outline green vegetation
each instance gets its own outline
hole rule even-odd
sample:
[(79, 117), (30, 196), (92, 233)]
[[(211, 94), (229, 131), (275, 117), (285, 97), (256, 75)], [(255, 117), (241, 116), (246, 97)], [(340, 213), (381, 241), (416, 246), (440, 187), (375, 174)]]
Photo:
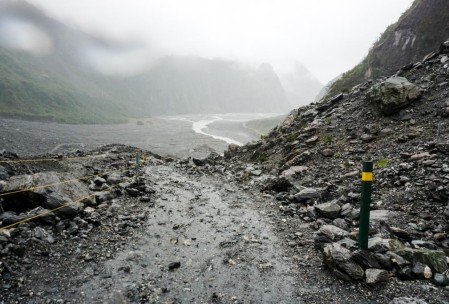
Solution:
[(262, 163), (268, 161), (268, 156), (266, 154), (262, 153), (260, 153), (257, 157), (257, 162)]
[(27, 67), (15, 57), (11, 55), (6, 51), (0, 49), (0, 115), (6, 117), (36, 120), (55, 121), (67, 123), (117, 123), (127, 121), (121, 113), (121, 108), (112, 100), (98, 98), (85, 90), (81, 90), (71, 85), (57, 77), (52, 77), (45, 74), (40, 74), (30, 63)]
[(281, 116), (277, 116), (268, 118), (253, 120), (249, 121), (245, 123), (245, 127), (256, 132), (257, 133), (262, 135), (266, 135), (280, 123), (286, 118), (286, 115), (279, 115)]
[(382, 159), (380, 160), (375, 163), (375, 167), (378, 168), (384, 167), (384, 166), (388, 165), (389, 161), (390, 163), (389, 159)]
[(20, 16), (24, 14), (31, 19), (54, 40), (54, 47), (50, 53), (43, 55), (36, 55), (0, 47), (0, 116), (72, 123), (109, 123), (124, 122), (128, 118), (141, 118), (156, 115), (169, 115), (197, 113), (270, 112), (289, 109), (289, 105), (283, 88), (273, 68), (267, 64), (263, 64), (257, 68), (242, 65), (235, 62), (217, 59), (208, 59), (191, 56), (170, 56), (158, 59), (149, 68), (137, 75), (126, 77), (101, 74), (88, 59), (83, 57), (85, 45), (91, 45), (94, 41), (103, 48), (114, 52), (118, 49), (133, 49), (133, 45), (120, 44), (100, 37), (94, 37), (66, 26), (62, 23), (52, 19), (38, 9), (24, 1), (10, 1), (2, 7), (2, 13)]
[(369, 67), (369, 64), (372, 59), (370, 53), (364, 60), (349, 71), (343, 74), (341, 78), (333, 83), (330, 89), (327, 97), (330, 97), (330, 95), (334, 95), (338, 92), (347, 92), (351, 88), (361, 82), (364, 78), (364, 76)]
[(333, 140), (333, 138), (331, 134), (327, 133), (323, 133), (321, 136), (321, 140), (323, 144), (327, 145), (331, 145)]
[(298, 135), (295, 133), (291, 133), (287, 135), (286, 138), (287, 142), (294, 142), (297, 138)]

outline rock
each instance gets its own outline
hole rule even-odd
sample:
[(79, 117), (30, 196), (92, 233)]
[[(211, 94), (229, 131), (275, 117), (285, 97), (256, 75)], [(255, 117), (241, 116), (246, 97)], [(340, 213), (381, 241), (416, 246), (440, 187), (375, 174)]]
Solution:
[(349, 234), (348, 232), (342, 229), (332, 225), (324, 225), (318, 230), (317, 234), (320, 235), (326, 236), (329, 240), (336, 241), (340, 240), (348, 236)]
[(274, 267), (273, 266), (272, 263), (268, 262), (264, 262), (266, 263), (260, 263), (259, 265), (259, 269), (264, 270), (270, 269)]
[(141, 195), (141, 191), (140, 191), (137, 189), (133, 188), (129, 187), (131, 188), (126, 188), (126, 192), (131, 196), (133, 197), (137, 197), (137, 196)]
[(343, 238), (343, 239), (338, 241), (337, 243), (344, 247), (344, 248), (352, 250), (357, 250), (358, 248), (358, 243), (355, 241), (349, 238)]
[(344, 230), (348, 230), (349, 228), (349, 227), (345, 220), (341, 218), (337, 218), (332, 221), (332, 223), (333, 225)]
[(2, 222), (3, 226), (10, 225), (18, 222), (26, 218), (26, 216), (22, 215), (17, 215), (15, 212), (11, 211), (7, 211), (1, 214), (0, 215), (0, 222)]
[(412, 161), (416, 161), (426, 158), (431, 157), (430, 153), (428, 152), (421, 152), (423, 153), (418, 153), (411, 156), (410, 156), (409, 160)]
[(386, 221), (392, 217), (398, 214), (399, 213), (389, 210), (384, 210), (378, 209), (380, 210), (371, 210), (370, 213), (370, 221), (375, 222)]
[(304, 166), (293, 166), (289, 168), (283, 171), (282, 171), (280, 175), (283, 177), (289, 178), (302, 173), (308, 170), (308, 167)]
[(0, 180), (1, 180), (5, 181), (9, 179), (9, 175), (5, 167), (1, 166), (0, 167)]
[(426, 248), (415, 249), (407, 248), (401, 248), (403, 249), (396, 250), (395, 253), (412, 263), (419, 262), (429, 266), (434, 272), (442, 273), (448, 269), (447, 258), (444, 251), (426, 249)]
[(97, 204), (100, 204), (104, 202), (111, 201), (117, 197), (118, 196), (114, 193), (116, 192), (110, 192), (106, 191), (104, 192), (99, 192), (95, 194), (95, 200)]
[(172, 271), (181, 267), (181, 262), (177, 261), (178, 262), (173, 262), (168, 265), (169, 270)]
[(79, 230), (79, 229), (78, 225), (74, 222), (73, 221), (69, 221), (67, 225), (66, 230), (69, 235), (74, 235), (78, 234)]
[(334, 151), (328, 148), (325, 149), (321, 151), (321, 152), (323, 156), (330, 157), (334, 155)]
[(116, 185), (124, 181), (124, 179), (121, 175), (117, 173), (112, 173), (114, 174), (109, 175), (107, 179), (107, 183), (110, 185)]
[(318, 140), (318, 136), (314, 136), (310, 138), (305, 141), (307, 143), (314, 143)]
[(54, 239), (52, 235), (47, 231), (44, 229), (40, 227), (35, 227), (34, 231), (34, 235), (36, 238), (46, 242), (50, 244), (54, 243)]
[(440, 53), (447, 53), (449, 50), (449, 40), (444, 42), (440, 45), (440, 50), (439, 48)]
[(441, 286), (448, 286), (449, 284), (449, 277), (446, 276), (446, 275), (438, 273), (436, 273), (433, 279), (436, 285)]
[(86, 207), (83, 211), (85, 214), (89, 215), (93, 213), (94, 211), (95, 213), (95, 209), (91, 207)]
[(256, 170), (254, 170), (250, 172), (251, 175), (256, 176), (260, 176), (262, 173), (262, 171), (258, 169)]
[(374, 255), (376, 259), (381, 266), (381, 268), (388, 270), (392, 270), (393, 268), (393, 262), (391, 258), (391, 257), (386, 254), (375, 253)]
[(385, 135), (384, 136), (393, 134), (394, 132), (394, 130), (390, 128), (385, 128), (380, 131), (381, 135)]
[(54, 212), (59, 216), (65, 218), (72, 218), (76, 216), (79, 212), (82, 204), (77, 203), (73, 203), (69, 198), (53, 191), (52, 193), (45, 195), (45, 201), (41, 204), (45, 208), (51, 210), (55, 209), (67, 204), (71, 204), (58, 210)]
[(391, 261), (391, 263), (399, 268), (404, 268), (411, 264), (410, 262), (393, 252), (389, 251), (384, 254), (389, 257)]
[(409, 242), (410, 241), (413, 239), (411, 235), (406, 231), (402, 229), (395, 227), (388, 227), (388, 231), (392, 237), (395, 237), (403, 241)]
[(56, 223), (56, 215), (52, 212), (51, 212), (47, 209), (45, 209), (41, 207), (38, 207), (28, 212), (26, 217), (38, 216), (39, 217), (35, 219), (43, 223), (53, 225)]
[(389, 278), (388, 273), (386, 270), (380, 269), (376, 269), (370, 268), (365, 271), (366, 279), (366, 283), (370, 284), (374, 284), (388, 281)]
[(93, 179), (94, 184), (98, 186), (102, 186), (105, 182), (106, 184), (106, 180), (105, 179), (98, 176)]
[(367, 99), (375, 104), (380, 110), (383, 115), (390, 115), (394, 114), (421, 96), (421, 92), (419, 88), (403, 77), (394, 76), (379, 84), (373, 85), (366, 95)]
[(31, 192), (32, 194), (44, 196), (51, 192), (57, 193), (62, 196), (69, 199), (71, 201), (76, 200), (83, 197), (87, 197), (89, 194), (87, 186), (79, 181), (72, 181), (68, 183), (61, 184), (61, 182), (73, 179), (72, 175), (66, 173), (50, 172), (42, 172), (31, 175), (18, 175), (10, 177), (3, 191), (7, 192), (12, 191), (16, 191), (28, 188), (52, 184), (53, 186), (48, 187), (35, 190)]
[(291, 188), (294, 187), (286, 177), (278, 177), (276, 178), (270, 178), (265, 181), (262, 190), (265, 191), (286, 192)]
[(438, 249), (437, 245), (431, 241), (415, 240), (413, 240), (410, 242), (414, 249), (415, 248), (426, 248), (434, 250)]
[(375, 136), (374, 136), (370, 134), (363, 134), (361, 137), (362, 142), (367, 143), (368, 143), (375, 139)]
[(346, 281), (363, 279), (364, 275), (364, 272), (362, 268), (350, 259), (350, 251), (337, 243), (333, 243), (326, 246), (323, 251), (323, 259), (324, 263), (329, 269), (333, 271), (335, 275), (342, 279)]
[(313, 199), (320, 198), (321, 196), (321, 190), (312, 188), (308, 188), (304, 189), (294, 195), (294, 200), (301, 202), (305, 201), (309, 199)]
[(393, 239), (385, 239), (378, 237), (373, 237), (368, 240), (368, 249), (376, 252), (383, 253), (387, 251), (394, 251), (404, 247), (404, 246), (400, 241)]
[(432, 278), (433, 273), (429, 266), (426, 265), (419, 262), (416, 262), (413, 267), (412, 270), (413, 275), (418, 279), (422, 280), (426, 280)]
[(197, 166), (204, 166), (205, 164), (204, 160), (203, 160), (196, 158), (192, 158), (192, 162)]
[(351, 253), (351, 259), (360, 265), (365, 268), (382, 268), (376, 257), (373, 253), (366, 250), (363, 250), (359, 249)]
[(330, 202), (329, 202), (321, 204), (315, 206), (315, 209), (323, 216), (327, 218), (334, 219), (336, 219), (339, 215), (341, 208), (336, 202), (337, 201), (332, 201)]

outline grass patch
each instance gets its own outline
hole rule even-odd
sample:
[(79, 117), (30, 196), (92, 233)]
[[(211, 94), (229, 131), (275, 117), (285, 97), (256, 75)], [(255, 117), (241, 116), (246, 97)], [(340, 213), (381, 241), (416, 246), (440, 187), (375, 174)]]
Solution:
[(384, 167), (385, 166), (389, 164), (390, 160), (388, 159), (382, 159), (380, 160), (375, 163), (375, 167), (378, 168)]

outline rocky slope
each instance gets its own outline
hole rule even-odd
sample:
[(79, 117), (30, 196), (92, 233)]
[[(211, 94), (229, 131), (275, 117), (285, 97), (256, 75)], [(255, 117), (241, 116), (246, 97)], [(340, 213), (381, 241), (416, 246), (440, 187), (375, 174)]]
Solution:
[(394, 72), (402, 67), (422, 59), (426, 55), (438, 47), (441, 42), (449, 38), (449, 24), (448, 22), (449, 2), (442, 0), (415, 0), (411, 7), (404, 13), (396, 23), (388, 27), (381, 37), (376, 41), (366, 57), (361, 63), (343, 75), (341, 79), (332, 84), (328, 95), (334, 95), (343, 90), (349, 90), (355, 85), (363, 81), (375, 79), (380, 76), (387, 75)]
[[(297, 110), (267, 136), (258, 142), (228, 151), (227, 156), (234, 160), (253, 162), (260, 170), (257, 174), (268, 174), (257, 181), (264, 190), (275, 195), (280, 203), (280, 212), (306, 222), (317, 230), (314, 239), (316, 250), (323, 251), (324, 263), (335, 275), (344, 280), (364, 280), (369, 283), (383, 281), (389, 278), (432, 280), (438, 286), (449, 286), (448, 258), (449, 254), (449, 210), (447, 184), (449, 170), (447, 166), (449, 146), (448, 142), (449, 92), (449, 42), (445, 42), (441, 47), (423, 60), (401, 70), (391, 77), (358, 85), (349, 92)], [(373, 160), (375, 164), (369, 252), (357, 251), (358, 218), (359, 214), (361, 165), (363, 160)], [(242, 176), (250, 178), (254, 171), (242, 172)]]
[[(43, 155), (38, 158), (57, 158), (56, 161), (20, 163), (16, 155), (5, 151), (1, 153), (1, 193), (42, 183), (63, 181), (80, 176), (86, 177), (79, 181), (2, 196), (2, 209), (0, 218), (0, 252), (0, 296), (3, 303), (250, 303), (390, 303), (406, 303), (409, 297), (424, 299), (420, 303), (444, 303), (448, 292), (427, 282), (390, 280), (386, 285), (369, 285), (362, 282), (345, 283), (324, 271), (320, 251), (314, 249), (313, 233), (317, 224), (302, 218), (276, 197), (260, 192), (259, 184), (265, 179), (258, 164), (251, 166), (236, 160), (230, 162), (215, 153), (205, 159), (160, 157), (131, 147), (111, 145), (88, 152), (79, 151), (75, 154)], [(71, 202), (85, 195), (92, 196), (51, 213), (42, 213), (67, 201)], [(136, 153), (147, 154), (148, 158), (137, 167), (134, 158)], [(8, 227), (20, 219), (41, 214), (24, 223)]]

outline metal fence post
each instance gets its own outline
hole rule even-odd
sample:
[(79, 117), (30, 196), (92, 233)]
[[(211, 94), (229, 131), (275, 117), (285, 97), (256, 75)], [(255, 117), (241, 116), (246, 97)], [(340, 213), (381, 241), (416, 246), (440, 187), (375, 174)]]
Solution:
[(361, 201), (360, 211), (359, 226), (359, 248), (364, 249), (368, 249), (369, 223), (370, 212), (371, 198), (372, 187), (373, 173), (373, 161), (363, 161), (362, 178)]

